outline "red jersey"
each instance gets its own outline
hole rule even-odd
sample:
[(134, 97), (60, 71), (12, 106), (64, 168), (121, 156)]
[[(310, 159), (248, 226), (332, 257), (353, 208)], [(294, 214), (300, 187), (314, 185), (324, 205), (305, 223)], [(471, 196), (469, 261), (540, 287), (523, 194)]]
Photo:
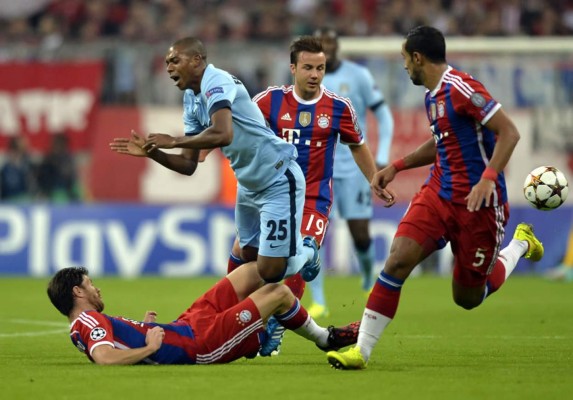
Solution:
[(301, 167), (306, 179), (305, 209), (315, 210), (328, 217), (332, 203), (332, 180), (334, 160), (334, 153), (338, 140), (344, 144), (361, 145), (364, 141), (363, 135), (358, 123), (355, 112), (350, 100), (339, 96), (321, 86), (320, 95), (317, 99), (306, 101), (295, 94), (293, 85), (270, 88), (252, 98), (258, 105), (274, 133), (286, 141), (295, 145), (298, 152), (297, 162)]
[[(436, 88), (426, 92), (425, 104), (432, 134), (436, 142), (437, 156), (426, 184), (441, 197), (455, 203), (466, 204), (465, 198), (470, 192), (472, 187), (479, 182), (482, 174), (493, 154), (496, 138), (494, 132), (484, 126), (499, 109), (501, 106), (489, 93), (482, 84), (466, 73), (448, 67)], [(494, 193), (492, 206), (498, 206), (507, 202), (507, 193), (503, 171), (499, 176)]]

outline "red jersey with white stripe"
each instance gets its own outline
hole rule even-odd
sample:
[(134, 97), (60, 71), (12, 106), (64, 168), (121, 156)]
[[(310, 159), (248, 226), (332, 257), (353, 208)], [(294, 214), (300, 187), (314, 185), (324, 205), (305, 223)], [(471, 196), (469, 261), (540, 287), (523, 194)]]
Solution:
[(144, 347), (147, 330), (159, 325), (164, 329), (165, 335), (159, 351), (140, 362), (154, 364), (199, 364), (226, 363), (248, 355), (254, 354), (258, 351), (264, 329), (260, 314), (253, 301), (249, 298), (239, 302), (233, 287), (229, 280), (224, 278), (197, 300), (173, 322), (168, 324), (146, 323), (121, 317), (112, 317), (94, 310), (82, 312), (71, 324), (70, 334), (73, 344), (93, 362), (92, 353), (97, 347), (105, 345), (120, 349), (130, 349)]
[(293, 84), (288, 86), (271, 87), (252, 98), (258, 105), (274, 133), (286, 141), (295, 145), (298, 151), (297, 163), (301, 166), (306, 179), (305, 209), (316, 210), (325, 216), (329, 215), (332, 203), (332, 187), (331, 183), (334, 163), (334, 153), (339, 136), (341, 143), (353, 145), (361, 145), (364, 141), (363, 135), (358, 123), (354, 108), (348, 99), (339, 96), (321, 86), (320, 95), (317, 99), (306, 101), (296, 95)]
[[(436, 142), (437, 156), (426, 184), (443, 198), (455, 203), (466, 204), (465, 198), (473, 186), (478, 183), (484, 170), (492, 157), (496, 141), (495, 133), (484, 126), (502, 106), (489, 93), (481, 83), (468, 74), (448, 67), (436, 88), (426, 92), (425, 104), (432, 134)], [(507, 202), (507, 193), (503, 171), (498, 177), (498, 181), (494, 193), (492, 206), (498, 206)]]

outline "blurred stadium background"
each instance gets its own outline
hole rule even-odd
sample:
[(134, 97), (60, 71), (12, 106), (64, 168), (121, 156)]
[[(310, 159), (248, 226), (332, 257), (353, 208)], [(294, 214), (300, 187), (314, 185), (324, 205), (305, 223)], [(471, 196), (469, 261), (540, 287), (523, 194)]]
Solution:
[[(139, 276), (144, 275), (174, 276), (223, 275), (234, 233), (233, 208), (235, 181), (222, 154), (215, 151), (193, 177), (181, 176), (147, 160), (120, 156), (107, 149), (112, 137), (127, 136), (132, 128), (140, 133), (161, 132), (182, 135), (181, 92), (173, 86), (164, 70), (164, 53), (174, 39), (191, 34), (203, 39), (208, 49), (208, 61), (239, 76), (253, 95), (269, 86), (290, 83), (288, 45), (294, 36), (311, 33), (317, 26), (330, 25), (339, 29), (343, 54), (368, 66), (385, 94), (395, 118), (392, 160), (423, 142), (429, 132), (423, 110), (423, 89), (412, 85), (402, 67), (400, 48), (403, 35), (412, 27), (423, 23), (441, 28), (447, 36), (449, 62), (479, 78), (511, 114), (523, 137), (507, 169), (512, 210), (507, 239), (519, 221), (532, 222), (546, 246), (546, 258), (535, 265), (523, 261), (517, 271), (543, 274), (563, 260), (573, 219), (573, 198), (555, 212), (539, 212), (526, 205), (520, 190), (526, 174), (537, 165), (556, 165), (573, 181), (573, 0), (425, 0), (292, 0), (247, 2), (240, 0), (0, 0), (0, 274), (45, 277), (64, 266), (85, 265), (95, 275)], [(427, 176), (427, 169), (403, 173), (394, 188), (400, 193), (401, 204), (388, 210), (377, 204), (371, 229), (377, 245), (377, 272), (383, 266), (394, 231), (409, 199)], [(356, 273), (351, 244), (344, 225), (334, 221), (326, 242), (326, 268), (333, 274)], [(430, 270), (446, 271), (450, 260), (446, 257), (426, 266)], [(376, 146), (375, 134), (369, 133), (371, 145)]]

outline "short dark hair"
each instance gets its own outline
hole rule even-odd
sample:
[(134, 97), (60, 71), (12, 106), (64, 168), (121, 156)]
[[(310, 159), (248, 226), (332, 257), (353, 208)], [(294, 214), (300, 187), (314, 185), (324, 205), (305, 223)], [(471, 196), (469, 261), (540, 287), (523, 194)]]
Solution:
[(176, 47), (189, 56), (200, 55), (205, 61), (207, 58), (207, 54), (206, 49), (202, 42), (198, 38), (192, 37), (186, 37), (175, 41), (171, 46)]
[(318, 53), (323, 52), (322, 42), (318, 37), (308, 36), (303, 36), (296, 40), (291, 43), (290, 50), (290, 64), (296, 64), (298, 60), (299, 54), (304, 51), (311, 53)]
[(47, 293), (52, 303), (64, 316), (68, 316), (73, 308), (74, 304), (73, 289), (76, 286), (81, 286), (84, 276), (88, 276), (88, 270), (83, 267), (69, 267), (59, 271), (53, 276), (48, 285)]
[(446, 48), (445, 39), (441, 31), (433, 27), (427, 26), (417, 26), (409, 31), (406, 36), (405, 51), (411, 55), (415, 52), (422, 54), (432, 62), (435, 63), (446, 63)]

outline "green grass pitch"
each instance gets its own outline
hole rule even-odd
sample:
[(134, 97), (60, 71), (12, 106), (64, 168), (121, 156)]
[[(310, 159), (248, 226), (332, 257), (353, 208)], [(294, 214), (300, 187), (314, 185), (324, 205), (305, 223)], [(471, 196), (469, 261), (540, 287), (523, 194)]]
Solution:
[[(324, 354), (311, 343), (288, 331), (279, 357), (242, 360), (226, 365), (202, 366), (95, 366), (73, 347), (67, 333), (67, 322), (51, 305), (45, 293), (47, 279), (21, 279), (4, 277), (0, 279), (0, 374), (4, 399), (257, 399), (441, 399), (569, 399), (573, 390), (573, 285), (546, 281), (536, 277), (512, 277), (505, 286), (474, 311), (466, 311), (456, 306), (451, 299), (450, 279), (424, 276), (410, 279), (404, 287), (397, 316), (376, 347), (367, 371), (339, 371), (329, 368)], [(214, 282), (213, 278), (178, 279), (146, 278), (131, 280), (96, 278), (95, 283), (102, 291), (107, 313), (140, 319), (148, 308), (157, 311), (161, 322), (171, 321)], [(341, 324), (360, 319), (365, 302), (357, 277), (341, 278), (327, 276), (326, 285), (332, 317), (317, 321), (324, 325)], [(310, 297), (307, 293), (303, 302), (307, 304)]]

